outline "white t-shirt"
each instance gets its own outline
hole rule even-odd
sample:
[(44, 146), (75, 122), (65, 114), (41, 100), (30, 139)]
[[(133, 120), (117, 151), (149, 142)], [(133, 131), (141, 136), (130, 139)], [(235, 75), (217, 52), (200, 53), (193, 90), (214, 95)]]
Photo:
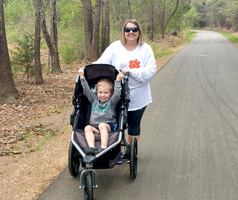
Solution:
[(119, 40), (114, 42), (106, 49), (102, 55), (98, 60), (93, 63), (96, 64), (109, 64), (115, 66), (118, 70), (122, 70), (124, 68), (130, 68), (129, 84), (130, 92), (130, 96), (129, 111), (132, 111), (140, 109), (152, 102), (152, 100), (149, 82), (152, 81), (156, 73), (156, 63), (153, 51), (151, 47), (146, 43), (137, 46), (136, 50), (129, 51), (123, 46)]

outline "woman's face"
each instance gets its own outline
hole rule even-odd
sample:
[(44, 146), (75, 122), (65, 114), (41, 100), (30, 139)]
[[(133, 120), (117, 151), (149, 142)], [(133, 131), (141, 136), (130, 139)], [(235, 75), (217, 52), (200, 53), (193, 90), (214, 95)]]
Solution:
[[(130, 42), (136, 42), (137, 44), (137, 40), (139, 36), (140, 31), (138, 29), (137, 32), (133, 32), (133, 30), (131, 30), (128, 32), (124, 31), (125, 37), (127, 43)], [(125, 27), (126, 28), (133, 28), (138, 27), (134, 24), (129, 22)]]

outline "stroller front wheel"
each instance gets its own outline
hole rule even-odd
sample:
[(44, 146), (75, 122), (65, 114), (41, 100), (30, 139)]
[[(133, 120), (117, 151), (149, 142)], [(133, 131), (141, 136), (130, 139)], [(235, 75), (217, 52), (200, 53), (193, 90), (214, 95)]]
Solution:
[(84, 188), (84, 194), (85, 200), (93, 200), (93, 179), (92, 172), (88, 172), (85, 174), (85, 178), (84, 185), (85, 183)]
[(135, 179), (137, 175), (137, 161), (138, 151), (137, 144), (137, 140), (134, 136), (131, 140), (130, 155), (130, 175), (132, 179)]

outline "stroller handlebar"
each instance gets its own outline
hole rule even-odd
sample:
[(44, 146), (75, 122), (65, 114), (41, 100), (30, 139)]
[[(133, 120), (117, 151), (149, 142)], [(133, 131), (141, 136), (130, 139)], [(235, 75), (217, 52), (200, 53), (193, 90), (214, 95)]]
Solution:
[(124, 78), (127, 82), (129, 77), (129, 72), (127, 72), (124, 76)]

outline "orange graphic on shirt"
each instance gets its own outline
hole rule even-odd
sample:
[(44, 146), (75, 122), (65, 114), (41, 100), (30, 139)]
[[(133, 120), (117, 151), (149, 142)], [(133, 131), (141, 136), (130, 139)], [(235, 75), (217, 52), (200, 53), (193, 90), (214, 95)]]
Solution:
[(128, 63), (131, 63), (129, 64), (129, 68), (132, 68), (130, 69), (135, 68), (139, 68), (140, 66), (140, 62), (136, 59), (137, 60), (132, 60)]

